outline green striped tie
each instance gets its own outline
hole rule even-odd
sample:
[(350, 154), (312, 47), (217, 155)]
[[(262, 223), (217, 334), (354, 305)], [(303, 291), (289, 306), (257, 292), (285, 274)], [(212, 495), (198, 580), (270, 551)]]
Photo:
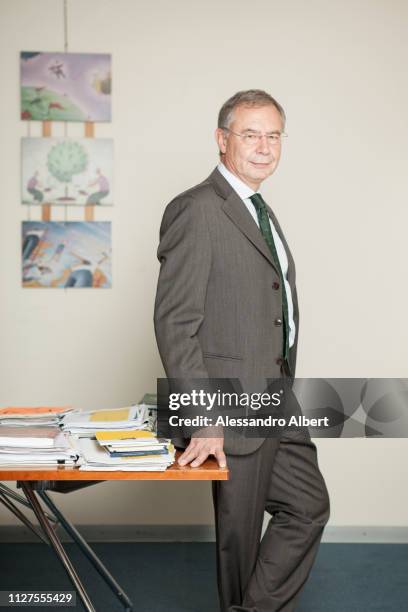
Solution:
[(288, 359), (289, 351), (289, 322), (288, 305), (284, 279), (271, 228), (268, 213), (266, 208), (266, 204), (262, 197), (259, 193), (254, 193), (250, 198), (255, 207), (258, 218), (260, 230), (270, 250), (280, 277), (280, 282), (282, 293), (282, 306), (284, 326), (284, 345), (283, 356), (286, 361)]

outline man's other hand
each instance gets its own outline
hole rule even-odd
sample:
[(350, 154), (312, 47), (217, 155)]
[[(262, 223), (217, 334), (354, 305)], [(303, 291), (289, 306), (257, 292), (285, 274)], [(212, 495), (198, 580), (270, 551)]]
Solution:
[[(178, 460), (179, 465), (183, 466), (191, 463), (191, 467), (198, 467), (207, 459), (209, 455), (214, 455), (220, 468), (224, 468), (227, 466), (225, 454), (223, 450), (224, 439), (222, 432), (222, 428), (212, 428), (210, 427), (201, 429), (192, 436), (188, 446)], [(210, 434), (214, 437), (203, 437)]]

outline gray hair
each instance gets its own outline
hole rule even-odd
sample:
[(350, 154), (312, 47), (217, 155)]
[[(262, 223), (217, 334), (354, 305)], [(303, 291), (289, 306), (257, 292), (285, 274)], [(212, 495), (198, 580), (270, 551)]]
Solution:
[(219, 111), (218, 120), (218, 128), (228, 128), (231, 123), (233, 116), (233, 111), (240, 105), (252, 107), (260, 107), (269, 105), (273, 105), (277, 109), (281, 116), (283, 123), (283, 127), (285, 126), (286, 116), (283, 107), (269, 94), (263, 90), (255, 89), (250, 89), (252, 90), (239, 91), (225, 102)]

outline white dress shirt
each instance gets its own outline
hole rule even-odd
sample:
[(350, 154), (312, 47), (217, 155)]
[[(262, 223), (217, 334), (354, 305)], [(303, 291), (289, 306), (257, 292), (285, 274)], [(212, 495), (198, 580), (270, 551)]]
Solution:
[[(291, 289), (287, 280), (288, 264), (287, 256), (282, 242), (274, 226), (271, 218), (269, 218), (271, 229), (283, 276), (288, 305), (289, 325), (289, 347), (293, 347), (296, 331), (296, 327), (293, 318), (293, 305)], [(256, 210), (254, 205), (250, 199), (256, 192), (240, 179), (226, 168), (226, 167), (221, 161), (217, 168), (243, 201), (259, 229), (259, 223)]]

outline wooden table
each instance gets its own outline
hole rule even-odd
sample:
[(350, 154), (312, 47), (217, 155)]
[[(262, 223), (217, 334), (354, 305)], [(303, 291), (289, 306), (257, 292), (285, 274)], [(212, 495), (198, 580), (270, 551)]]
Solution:
[(228, 468), (219, 468), (216, 459), (212, 458), (208, 458), (202, 465), (196, 468), (192, 468), (189, 466), (178, 466), (177, 460), (181, 452), (176, 450), (176, 462), (164, 471), (159, 472), (102, 471), (87, 471), (76, 468), (66, 468), (62, 466), (56, 468), (42, 467), (6, 468), (0, 467), (0, 481), (63, 481), (67, 480), (84, 481), (127, 480), (228, 480)]
[[(126, 612), (133, 612), (133, 604), (126, 594), (72, 523), (61, 512), (47, 493), (47, 491), (66, 493), (103, 481), (144, 480), (227, 480), (229, 475), (228, 468), (219, 468), (215, 458), (209, 458), (199, 467), (180, 466), (176, 463), (181, 452), (177, 451), (175, 463), (162, 472), (98, 471), (85, 471), (70, 467), (38, 467), (10, 468), (0, 467), (0, 481), (16, 481), (18, 487), (23, 490), (25, 498), (0, 482), (0, 502), (16, 516), (42, 540), (51, 546), (65, 569), (86, 610), (90, 612), (96, 611), (82, 583), (55, 530), (59, 523), (73, 539), (116, 595), (123, 605)], [(41, 529), (32, 523), (14, 502), (16, 501), (31, 509), (37, 518)], [(46, 504), (47, 511), (42, 507), (39, 498)]]

